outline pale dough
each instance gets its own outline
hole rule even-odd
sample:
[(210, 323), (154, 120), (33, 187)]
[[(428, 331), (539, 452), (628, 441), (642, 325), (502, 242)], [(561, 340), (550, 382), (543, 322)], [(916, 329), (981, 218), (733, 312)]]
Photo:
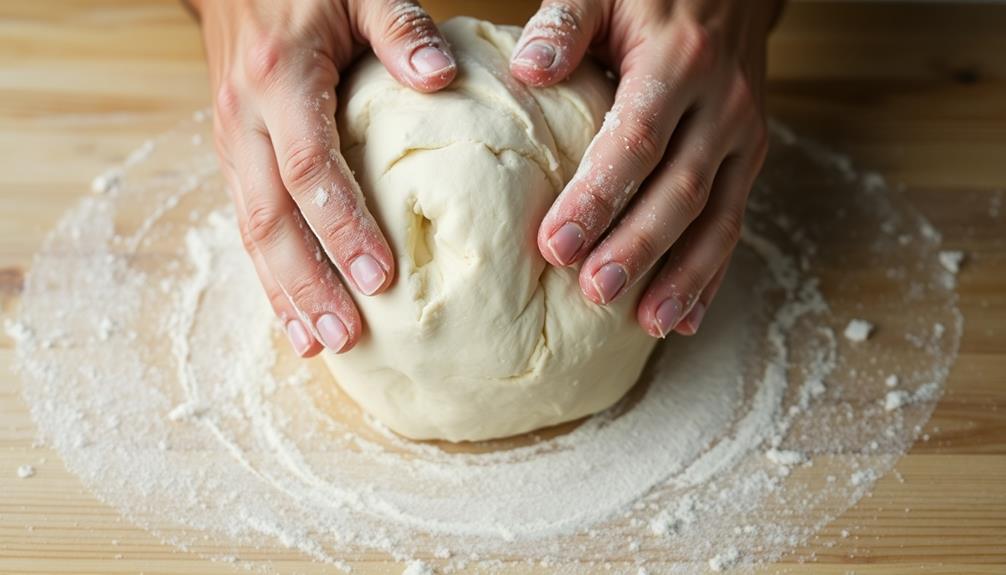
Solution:
[(530, 90), (509, 76), (508, 59), (520, 30), (459, 17), (441, 25), (459, 64), (459, 74), (449, 90), (424, 95), (399, 85), (373, 56), (362, 62), (341, 86), (338, 119), (342, 148), (397, 258), (397, 280), (391, 289), (381, 296), (356, 298), (368, 330), (352, 352), (324, 356), (337, 382), (360, 406), (396, 432), (414, 439), (479, 440), (512, 435), (578, 418), (611, 406), (635, 383), (654, 344), (633, 319), (640, 285), (609, 307), (588, 302), (579, 291), (576, 270), (552, 268), (540, 256), (535, 239), (540, 220), (572, 174), (612, 102), (613, 86), (599, 69), (586, 63), (561, 87)]

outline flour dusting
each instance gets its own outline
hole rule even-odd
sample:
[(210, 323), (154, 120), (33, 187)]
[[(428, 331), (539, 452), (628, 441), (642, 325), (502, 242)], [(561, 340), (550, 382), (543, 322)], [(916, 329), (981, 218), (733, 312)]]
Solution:
[[(876, 175), (857, 173), (849, 160), (773, 124), (773, 149), (752, 198), (743, 237), (719, 296), (696, 338), (671, 338), (659, 345), (639, 384), (618, 405), (585, 420), (521, 437), (462, 446), (405, 441), (359, 411), (339, 390), (320, 363), (300, 361), (290, 353), (245, 255), (212, 152), (192, 145), (194, 135), (209, 137), (205, 111), (149, 143), (114, 170), (114, 185), (102, 185), (63, 218), (36, 256), (17, 317), (3, 322), (16, 347), (23, 392), (41, 437), (94, 494), (129, 519), (182, 549), (215, 544), (226, 550), (214, 559), (272, 571), (263, 551), (289, 548), (342, 573), (378, 552), (400, 562), (403, 574), (492, 572), (532, 565), (575, 574), (589, 567), (623, 575), (743, 570), (777, 559), (809, 542), (828, 543), (821, 528), (865, 495), (922, 433), (956, 353), (962, 323), (936, 232)], [(890, 271), (864, 312), (857, 283), (827, 274), (865, 266)], [(869, 328), (848, 330), (868, 310)], [(795, 173), (814, 176), (812, 195)], [(885, 335), (866, 341), (875, 324)], [(16, 472), (29, 478), (35, 469), (24, 465)]]

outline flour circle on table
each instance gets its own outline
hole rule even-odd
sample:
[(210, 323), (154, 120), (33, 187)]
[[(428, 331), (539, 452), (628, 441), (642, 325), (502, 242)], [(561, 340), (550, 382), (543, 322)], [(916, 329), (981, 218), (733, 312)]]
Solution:
[[(952, 274), (939, 264), (939, 235), (875, 174), (856, 172), (847, 160), (774, 124), (773, 151), (752, 197), (743, 240), (720, 294), (697, 338), (672, 338), (660, 345), (638, 386), (614, 408), (581, 422), (515, 439), (459, 446), (404, 441), (360, 413), (338, 390), (322, 365), (293, 359), (255, 284), (211, 153), (191, 145), (193, 135), (208, 138), (208, 123), (196, 119), (144, 145), (125, 165), (113, 168), (115, 186), (104, 186), (66, 215), (42, 246), (26, 283), (19, 316), (6, 322), (14, 340), (26, 399), (42, 438), (94, 494), (131, 520), (183, 548), (209, 542), (230, 550), (215, 557), (268, 568), (247, 558), (253, 549), (293, 549), (342, 569), (377, 550), (445, 572), (467, 566), (491, 572), (508, 560), (575, 570), (586, 561), (610, 566), (614, 573), (661, 572), (686, 572), (743, 567), (777, 558), (819, 535), (819, 529), (865, 494), (916, 439), (938, 399), (962, 330)], [(840, 335), (852, 318), (868, 321), (876, 328), (867, 340), (852, 343)], [(885, 285), (862, 285), (856, 269), (885, 269)]]

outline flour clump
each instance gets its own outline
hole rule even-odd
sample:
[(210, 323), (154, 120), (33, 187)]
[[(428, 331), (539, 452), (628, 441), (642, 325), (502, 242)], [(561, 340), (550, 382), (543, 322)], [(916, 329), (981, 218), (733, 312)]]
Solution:
[(635, 383), (655, 342), (635, 322), (634, 310), (643, 281), (613, 305), (598, 307), (580, 294), (576, 269), (553, 269), (540, 257), (535, 238), (541, 219), (572, 175), (613, 100), (613, 87), (601, 70), (587, 63), (561, 86), (531, 90), (510, 76), (508, 62), (520, 29), (457, 17), (441, 27), (457, 58), (460, 73), (449, 89), (433, 94), (421, 94), (399, 85), (372, 55), (363, 61), (340, 88), (339, 130), (342, 149), (396, 255), (397, 279), (391, 290), (377, 297), (356, 299), (368, 328), (355, 349), (343, 355), (324, 355), (338, 384), (368, 412), (395, 431), (413, 439), (479, 440), (512, 435), (576, 419), (611, 406)]

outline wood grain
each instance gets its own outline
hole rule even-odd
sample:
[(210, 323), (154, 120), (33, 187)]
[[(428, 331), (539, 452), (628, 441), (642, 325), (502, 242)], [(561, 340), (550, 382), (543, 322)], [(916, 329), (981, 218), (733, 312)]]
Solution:
[[(968, 251), (969, 260), (959, 279), (960, 305), (966, 319), (959, 359), (949, 377), (947, 392), (927, 428), (931, 440), (917, 445), (896, 467), (900, 475), (882, 478), (872, 496), (847, 512), (807, 547), (764, 571), (788, 573), (1006, 573), (1006, 218), (989, 213), (992, 196), (1006, 196), (1006, 8), (988, 5), (798, 3), (789, 8), (770, 46), (769, 110), (799, 131), (849, 152), (858, 161), (907, 186), (909, 196), (943, 233), (947, 246)], [(61, 213), (85, 194), (91, 177), (141, 143), (209, 102), (199, 31), (180, 5), (168, 0), (49, 1), (0, 3), (0, 187), (0, 313), (14, 307), (32, 254)], [(120, 520), (115, 511), (96, 501), (47, 449), (31, 447), (35, 431), (20, 396), (17, 376), (0, 367), (0, 573), (234, 573), (236, 568), (164, 546), (153, 536)], [(531, 2), (472, 2), (445, 0), (426, 2), (438, 19), (463, 12), (517, 24), (534, 10)], [(280, 572), (320, 573), (329, 571), (293, 553), (269, 555)], [(375, 559), (358, 564), (361, 573), (399, 573), (402, 567)], [(29, 480), (17, 480), (14, 470), (22, 463), (34, 463), (39, 473)], [(12, 364), (11, 342), (0, 336), (0, 366)]]

